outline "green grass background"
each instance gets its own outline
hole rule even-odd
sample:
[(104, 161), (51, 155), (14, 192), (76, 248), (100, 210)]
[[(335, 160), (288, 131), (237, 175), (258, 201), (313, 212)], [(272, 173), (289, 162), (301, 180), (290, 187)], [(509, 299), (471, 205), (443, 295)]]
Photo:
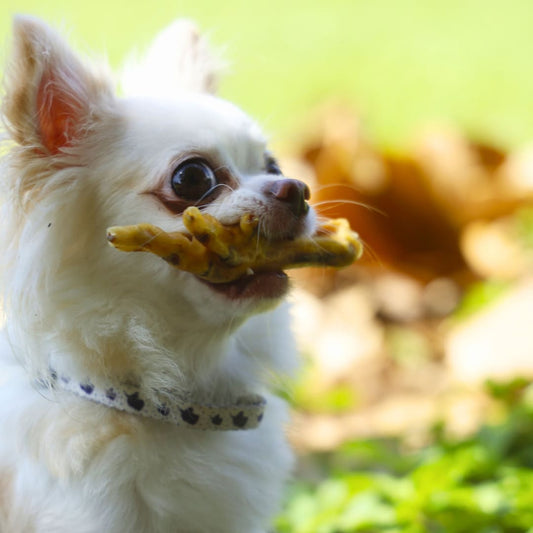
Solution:
[(297, 137), (314, 107), (332, 98), (348, 101), (360, 114), (372, 138), (388, 148), (405, 148), (422, 125), (435, 122), (456, 124), (474, 136), (508, 147), (521, 145), (533, 138), (533, 2), (529, 0), (301, 0), (238, 1), (188, 0), (116, 1), (4, 0), (0, 5), (0, 34), (7, 45), (11, 14), (18, 12), (29, 12), (68, 29), (76, 46), (107, 54), (112, 65), (117, 67), (132, 48), (142, 49), (158, 31), (178, 16), (192, 17), (208, 32), (214, 45), (223, 47), (231, 66), (222, 86), (222, 94), (254, 115), (276, 139), (288, 142)]

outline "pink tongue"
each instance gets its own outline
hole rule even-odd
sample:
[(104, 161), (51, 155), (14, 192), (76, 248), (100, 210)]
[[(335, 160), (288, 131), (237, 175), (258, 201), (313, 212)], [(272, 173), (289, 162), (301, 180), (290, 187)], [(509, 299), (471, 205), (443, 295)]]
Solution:
[(264, 298), (278, 298), (284, 295), (288, 288), (288, 277), (283, 271), (271, 272), (257, 273), (253, 275), (244, 277), (232, 282), (226, 283), (215, 283), (205, 282), (214, 290), (223, 294), (230, 299), (251, 298), (263, 297)]

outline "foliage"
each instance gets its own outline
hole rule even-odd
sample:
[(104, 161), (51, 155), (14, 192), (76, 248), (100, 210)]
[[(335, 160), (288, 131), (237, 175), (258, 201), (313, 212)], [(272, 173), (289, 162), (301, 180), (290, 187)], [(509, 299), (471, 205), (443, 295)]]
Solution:
[(525, 207), (517, 211), (515, 219), (515, 230), (523, 246), (529, 249), (533, 249), (533, 208), (529, 207)]
[(278, 523), (279, 533), (350, 533), (354, 532), (421, 533), (533, 533), (533, 386), (521, 380), (505, 385), (489, 384), (489, 390), (501, 415), (500, 422), (484, 425), (474, 436), (458, 441), (448, 438), (442, 426), (434, 428), (434, 444), (412, 453), (403, 450), (401, 442), (377, 440), (351, 443), (331, 455), (319, 458), (328, 477), (318, 483), (298, 482), (292, 487), (286, 508)]
[(452, 315), (454, 319), (463, 320), (480, 310), (495, 302), (507, 293), (512, 286), (511, 283), (505, 280), (484, 280), (473, 284), (468, 287), (459, 306)]

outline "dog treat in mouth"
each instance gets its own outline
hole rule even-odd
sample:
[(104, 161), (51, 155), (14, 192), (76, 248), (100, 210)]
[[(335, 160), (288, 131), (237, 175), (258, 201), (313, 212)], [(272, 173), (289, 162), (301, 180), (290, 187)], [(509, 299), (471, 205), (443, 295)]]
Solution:
[(348, 221), (344, 219), (328, 220), (319, 227), (317, 233), (311, 237), (302, 237), (291, 240), (276, 241), (268, 240), (258, 232), (258, 220), (251, 215), (244, 215), (236, 225), (223, 225), (214, 216), (202, 213), (197, 207), (188, 207), (183, 214), (183, 222), (188, 232), (167, 232), (153, 225), (145, 223), (128, 226), (116, 226), (108, 229), (107, 238), (111, 245), (122, 252), (142, 251), (154, 253), (179, 269), (192, 273), (205, 280), (214, 283), (227, 283), (257, 272), (270, 272), (307, 266), (326, 266), (341, 267), (350, 265), (362, 255), (363, 247), (357, 234), (351, 230)]

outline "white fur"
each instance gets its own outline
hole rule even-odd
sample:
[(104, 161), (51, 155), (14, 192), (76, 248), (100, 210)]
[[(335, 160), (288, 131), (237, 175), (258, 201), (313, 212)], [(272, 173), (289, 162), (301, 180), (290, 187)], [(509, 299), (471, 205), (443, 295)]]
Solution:
[[(285, 304), (260, 298), (231, 301), (151, 254), (122, 253), (109, 247), (105, 238), (107, 226), (150, 222), (171, 231), (184, 228), (180, 216), (170, 213), (149, 191), (166, 185), (175, 160), (188, 152), (212, 157), (228, 168), (237, 183), (204, 208), (226, 222), (235, 222), (245, 211), (257, 214), (264, 232), (278, 238), (314, 230), (314, 214), (294, 223), (278, 204), (260, 191), (273, 177), (264, 171), (265, 140), (256, 125), (237, 108), (203, 92), (164, 94), (155, 89), (156, 99), (140, 96), (116, 99), (106, 73), (84, 64), (50, 28), (29, 17), (16, 19), (13, 57), (7, 69), (4, 120), (11, 137), (2, 164), (1, 262), (6, 324), (0, 347), (0, 529), (1, 533), (110, 532), (264, 533), (278, 510), (293, 459), (283, 434), (288, 412), (283, 402), (268, 392), (271, 375), (291, 372), (296, 362)], [(266, 416), (257, 430), (224, 433), (195, 431), (127, 414), (80, 399), (69, 393), (37, 388), (35, 378), (46, 376), (50, 366), (75, 378), (140, 379), (144, 395), (155, 389), (190, 393), (197, 402), (225, 402), (248, 390), (267, 396)], [(166, 42), (181, 43), (182, 48), (170, 54), (179, 57), (180, 73), (174, 64), (167, 65), (172, 84), (182, 78), (190, 89), (211, 90), (214, 71), (203, 47), (191, 46), (189, 23), (173, 25), (174, 39), (167, 31), (154, 50), (162, 51)], [(55, 89), (75, 110), (66, 128), (70, 140), (56, 152), (47, 148), (37, 119), (63, 103), (53, 99)], [(42, 82), (48, 75), (55, 85), (44, 103), (38, 101)], [(159, 66), (155, 84), (162, 83)]]
[(215, 92), (218, 81), (218, 74), (221, 69), (221, 61), (213, 57), (204, 38), (200, 35), (194, 23), (186, 19), (179, 19), (159, 34), (150, 47), (142, 61), (138, 62), (133, 59), (128, 61), (121, 80), (121, 87), (128, 96), (160, 96), (173, 97), (178, 92)]

